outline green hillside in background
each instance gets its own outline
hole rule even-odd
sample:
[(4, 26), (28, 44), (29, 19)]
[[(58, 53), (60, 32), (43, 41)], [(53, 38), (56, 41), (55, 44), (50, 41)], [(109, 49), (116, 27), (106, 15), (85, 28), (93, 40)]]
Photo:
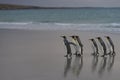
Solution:
[(39, 9), (40, 7), (35, 6), (31, 6), (19, 5), (7, 4), (0, 4), (0, 10), (4, 10), (15, 9)]

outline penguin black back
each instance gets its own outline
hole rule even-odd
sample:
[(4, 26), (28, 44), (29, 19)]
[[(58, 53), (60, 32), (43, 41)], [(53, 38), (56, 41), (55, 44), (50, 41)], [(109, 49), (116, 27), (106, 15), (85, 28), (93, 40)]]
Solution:
[(80, 36), (75, 36), (80, 46), (83, 47), (83, 45), (79, 37)]
[(103, 56), (107, 55), (106, 45), (105, 44), (101, 37), (97, 37), (98, 40), (103, 48), (104, 54)]
[(66, 58), (69, 54), (71, 56), (72, 55), (71, 50), (70, 43), (68, 41), (66, 36), (60, 36), (64, 39), (64, 44), (65, 44), (67, 51), (67, 53)]

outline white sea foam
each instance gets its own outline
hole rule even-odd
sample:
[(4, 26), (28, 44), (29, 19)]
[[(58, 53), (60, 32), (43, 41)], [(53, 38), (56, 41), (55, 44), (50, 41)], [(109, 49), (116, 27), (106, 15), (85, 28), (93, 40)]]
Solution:
[(83, 24), (77, 23), (46, 23), (32, 22), (0, 22), (0, 29), (24, 29), (39, 30), (99, 30), (114, 31), (120, 31), (120, 23), (94, 23), (96, 24), (92, 23), (87, 23)]
[(0, 22), (0, 25), (23, 25), (32, 24), (32, 22)]

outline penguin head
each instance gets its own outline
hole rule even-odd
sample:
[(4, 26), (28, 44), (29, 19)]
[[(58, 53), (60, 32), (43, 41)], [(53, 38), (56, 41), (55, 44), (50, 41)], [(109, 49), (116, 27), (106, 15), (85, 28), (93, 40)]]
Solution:
[(101, 38), (100, 37), (96, 37), (96, 39), (100, 40)]
[(110, 39), (110, 37), (108, 36), (104, 36), (108, 39)]
[(92, 37), (91, 39), (88, 39), (92, 41), (93, 41)]
[(66, 38), (66, 36), (61, 36), (62, 38)]
[(75, 39), (75, 36), (73, 35), (69, 37), (71, 37), (71, 38)]
[(78, 38), (80, 37), (76, 35), (75, 37)]

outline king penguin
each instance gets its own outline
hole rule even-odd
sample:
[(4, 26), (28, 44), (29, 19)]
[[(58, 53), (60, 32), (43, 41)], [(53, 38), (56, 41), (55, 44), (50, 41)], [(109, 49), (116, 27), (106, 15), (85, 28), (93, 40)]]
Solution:
[(103, 56), (103, 57), (107, 55), (106, 45), (105, 44), (101, 37), (97, 37), (97, 38), (101, 45), (103, 49), (104, 53), (102, 56)]
[(81, 48), (81, 55), (83, 55), (83, 45), (79, 37), (80, 36), (75, 36), (78, 43)]
[(76, 51), (75, 55), (77, 56), (81, 56), (80, 51), (79, 52), (80, 47), (78, 42), (76, 36), (70, 36), (72, 39), (72, 41), (75, 45), (76, 43)]
[(68, 41), (66, 36), (60, 36), (62, 37), (67, 50), (67, 55), (64, 57), (71, 57), (72, 54), (71, 51), (70, 43)]
[(110, 45), (111, 50), (112, 48), (111, 55), (115, 55), (114, 45), (112, 40), (109, 36), (105, 36), (108, 41)]
[(93, 39), (89, 39), (93, 44), (93, 46), (95, 50), (95, 52), (91, 55), (99, 55), (98, 50), (98, 46), (95, 40)]

